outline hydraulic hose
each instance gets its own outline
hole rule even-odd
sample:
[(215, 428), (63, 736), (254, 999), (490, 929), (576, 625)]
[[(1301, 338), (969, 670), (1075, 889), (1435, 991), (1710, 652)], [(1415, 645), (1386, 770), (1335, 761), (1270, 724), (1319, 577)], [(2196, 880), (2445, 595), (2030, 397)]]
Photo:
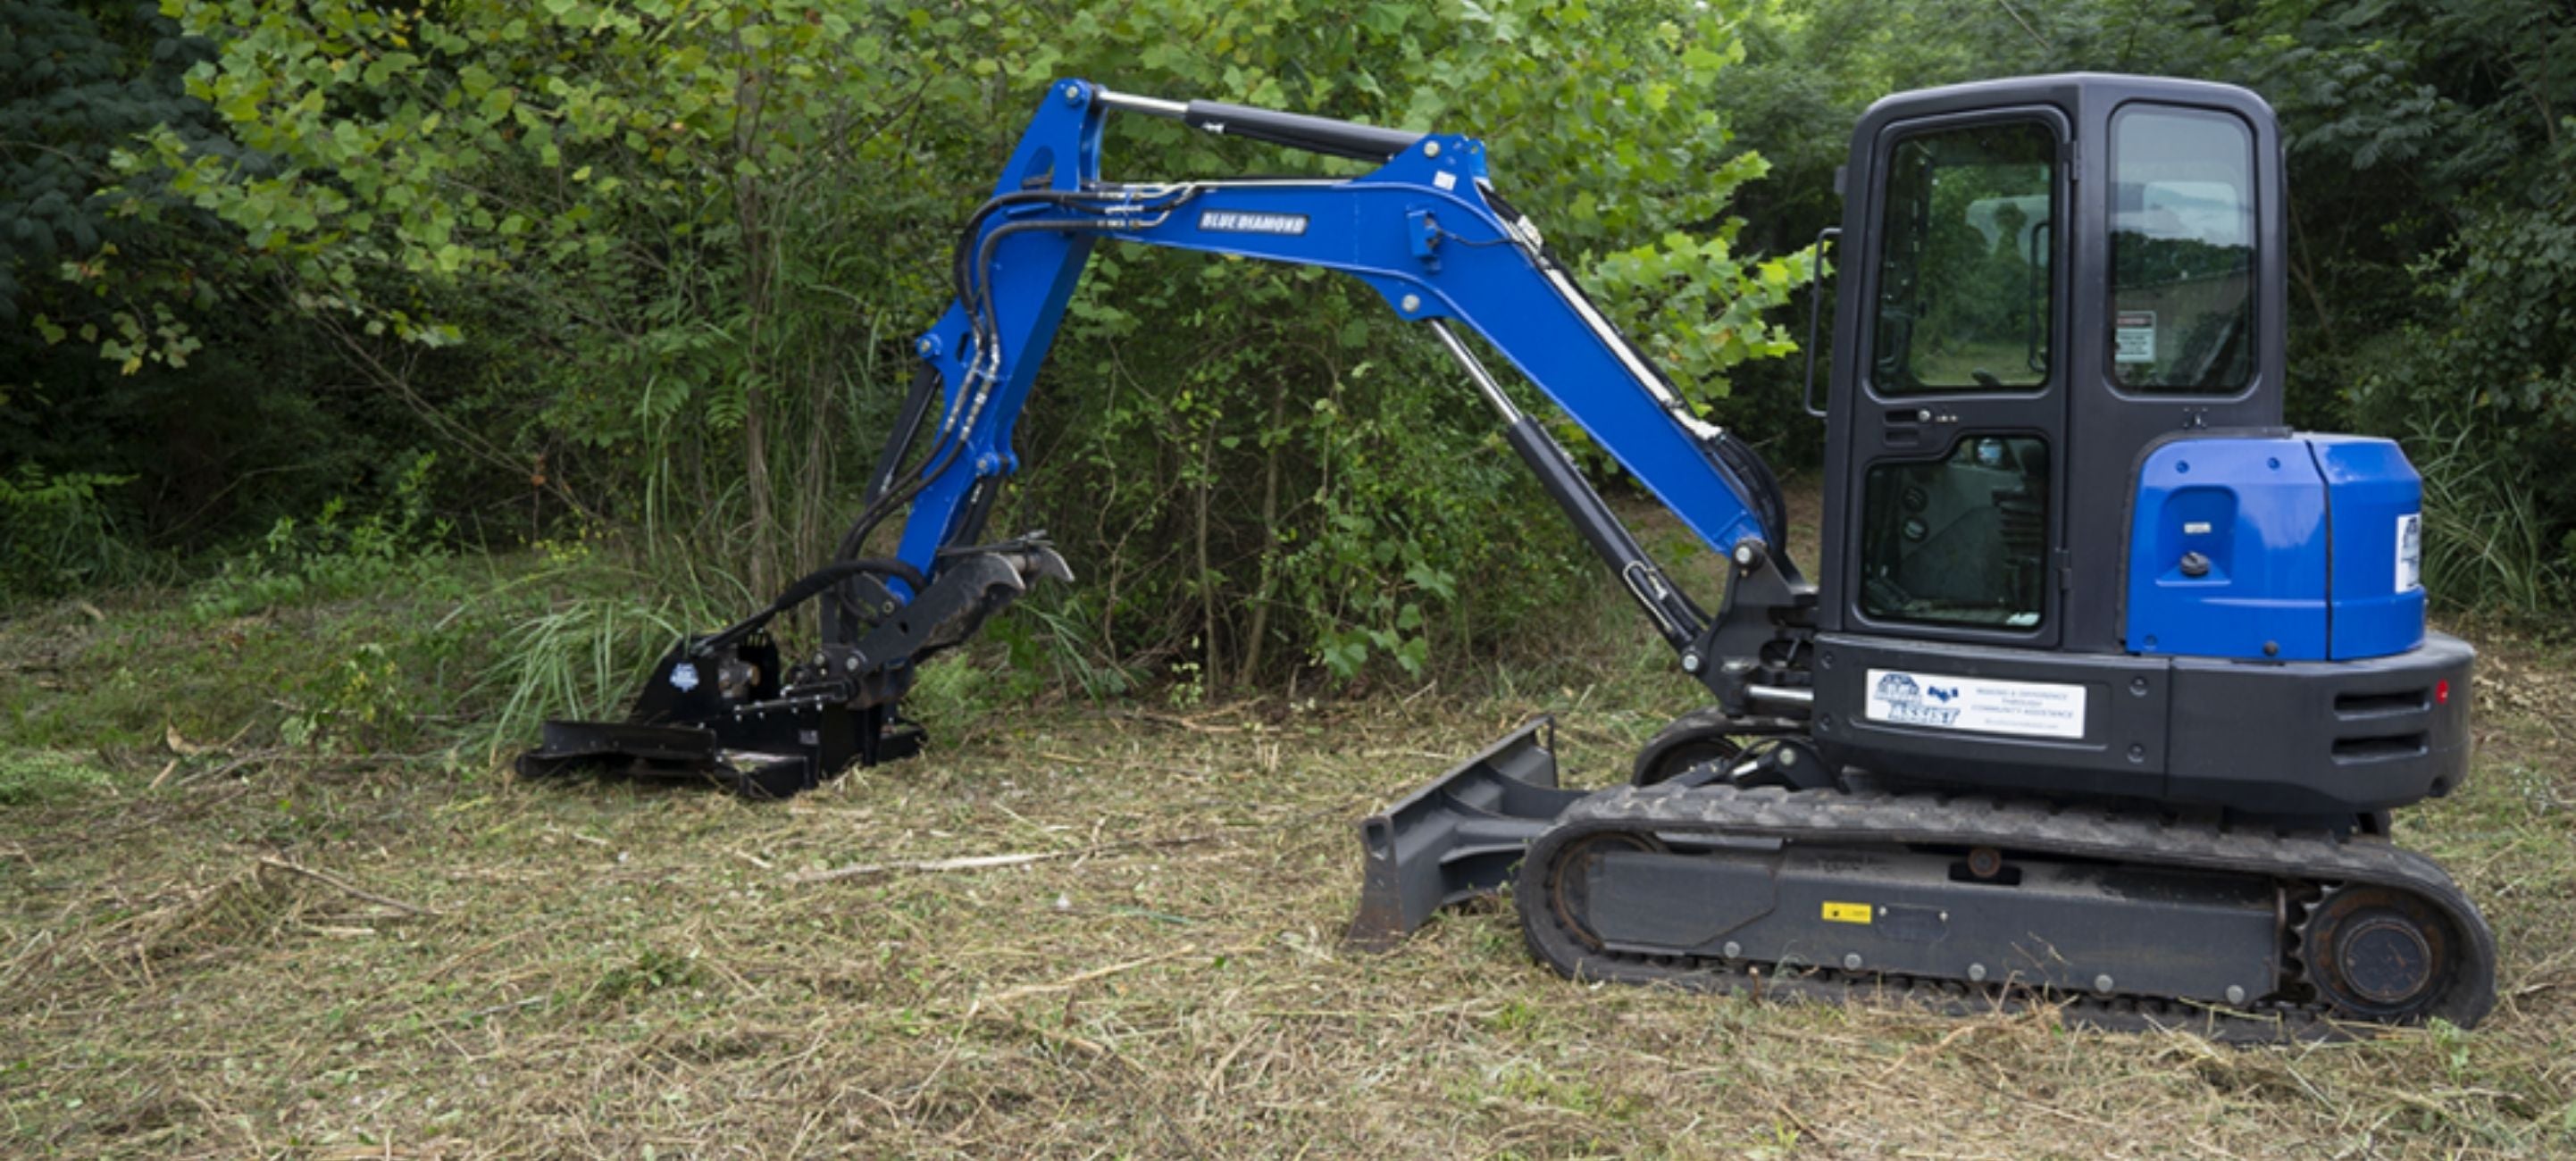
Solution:
[[(952, 267), (954, 286), (976, 337), (974, 359), (960, 390), (961, 411), (944, 418), (930, 464), (897, 489), (881, 497), (855, 520), (839, 546), (838, 557), (852, 557), (885, 518), (909, 502), (953, 465), (999, 371), (998, 312), (987, 291), (994, 250), (1005, 236), (1032, 231), (1079, 232), (1101, 229), (1099, 221), (1055, 219), (1008, 223), (983, 234), (979, 245), (968, 246), (991, 214), (1014, 204), (1047, 204), (1084, 210), (1118, 204), (1114, 199), (1072, 191), (1020, 191), (989, 198), (971, 217), (959, 239), (958, 260)], [(1147, 211), (1166, 211), (1189, 195), (1185, 192), (1138, 207)], [(977, 372), (988, 364), (994, 370)]]
[(765, 626), (771, 620), (856, 575), (869, 574), (891, 576), (905, 581), (918, 589), (929, 584), (926, 575), (898, 558), (863, 558), (832, 562), (793, 582), (766, 608), (700, 641), (695, 651), (700, 655), (733, 645)]

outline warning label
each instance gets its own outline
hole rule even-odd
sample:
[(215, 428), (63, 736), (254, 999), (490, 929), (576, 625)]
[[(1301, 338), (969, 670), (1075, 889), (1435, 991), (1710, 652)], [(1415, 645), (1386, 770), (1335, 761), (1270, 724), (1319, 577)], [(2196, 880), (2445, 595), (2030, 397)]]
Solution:
[(2087, 690), (2081, 685), (2005, 681), (1913, 672), (1872, 669), (1867, 672), (1868, 690), (1864, 716), (1871, 721), (1948, 730), (2075, 740), (2084, 737)]
[(2156, 362), (2157, 319), (2154, 311), (2122, 311), (2115, 314), (2114, 361), (2123, 364), (2143, 364)]
[(2395, 592), (2403, 593), (2421, 587), (2421, 513), (2410, 513), (2396, 518), (2396, 549)]

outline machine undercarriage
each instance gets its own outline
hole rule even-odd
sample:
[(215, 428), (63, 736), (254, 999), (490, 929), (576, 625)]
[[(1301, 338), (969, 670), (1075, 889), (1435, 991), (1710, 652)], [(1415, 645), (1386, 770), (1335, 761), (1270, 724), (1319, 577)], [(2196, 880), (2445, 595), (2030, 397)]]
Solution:
[(2293, 828), (2136, 807), (1860, 785), (1799, 790), (1737, 764), (1703, 763), (1660, 783), (1587, 793), (1557, 789), (1549, 721), (1534, 721), (1417, 795), (1362, 825), (1368, 873), (1350, 939), (1363, 946), (1389, 947), (1436, 909), (1510, 889), (1531, 953), (1566, 977), (1804, 1000), (1871, 999), (1966, 1015), (2050, 1004), (2069, 1022), (2116, 1029), (2182, 1028), (2231, 1041), (2347, 1036), (2360, 1024), (2442, 1019), (2471, 1026), (2492, 1006), (2493, 941), (2476, 907), (2435, 863), (2356, 826)]

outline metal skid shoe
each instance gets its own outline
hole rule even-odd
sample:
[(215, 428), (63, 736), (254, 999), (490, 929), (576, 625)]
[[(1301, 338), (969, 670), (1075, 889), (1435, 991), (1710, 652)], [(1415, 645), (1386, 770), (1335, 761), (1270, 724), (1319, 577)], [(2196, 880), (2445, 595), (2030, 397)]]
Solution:
[[(1011, 603), (1039, 576), (1069, 581), (1070, 570), (1039, 534), (1008, 543), (942, 554), (935, 580), (891, 561), (839, 561), (799, 580), (766, 609), (718, 633), (692, 637), (660, 659), (623, 722), (547, 721), (541, 745), (516, 759), (516, 772), (530, 779), (580, 771), (717, 785), (748, 798), (778, 800), (812, 788), (854, 764), (874, 765), (912, 756), (922, 746), (922, 729), (900, 716), (898, 706), (920, 661), (969, 639), (983, 620)], [(871, 616), (830, 616), (825, 623), (843, 626), (842, 643), (825, 645), (811, 663), (787, 668), (764, 628), (777, 615), (828, 592), (842, 608)], [(916, 595), (905, 601), (880, 576), (908, 585)]]
[(917, 753), (923, 737), (919, 727), (900, 718), (891, 704), (855, 708), (825, 696), (783, 697), (777, 647), (763, 635), (704, 653), (707, 636), (693, 638), (660, 659), (624, 722), (547, 721), (540, 747), (521, 754), (514, 766), (522, 778), (588, 772), (656, 780), (711, 784), (751, 799), (781, 799), (813, 787), (855, 762), (871, 766)]

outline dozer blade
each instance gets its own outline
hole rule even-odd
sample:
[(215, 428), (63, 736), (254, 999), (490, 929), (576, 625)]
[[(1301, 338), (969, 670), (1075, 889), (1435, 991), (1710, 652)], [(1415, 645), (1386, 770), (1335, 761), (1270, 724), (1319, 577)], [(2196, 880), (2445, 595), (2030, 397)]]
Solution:
[(1345, 941), (1366, 951), (1389, 951), (1443, 907), (1495, 894), (1513, 875), (1532, 839), (1550, 828), (1559, 815), (1588, 792), (1558, 788), (1552, 717), (1537, 717), (1415, 793), (1362, 821), (1360, 828), (1365, 860), (1361, 900)]

